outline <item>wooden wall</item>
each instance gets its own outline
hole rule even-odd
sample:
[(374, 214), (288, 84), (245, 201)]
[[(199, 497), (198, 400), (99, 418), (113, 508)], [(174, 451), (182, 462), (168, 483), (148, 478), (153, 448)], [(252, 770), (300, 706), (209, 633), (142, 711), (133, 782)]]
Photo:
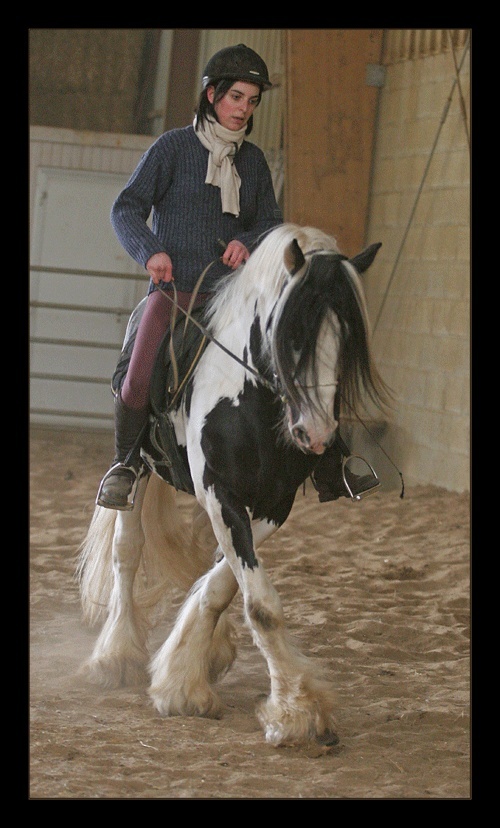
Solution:
[(285, 203), (285, 216), (288, 221), (316, 226), (336, 236), (341, 251), (350, 256), (360, 251), (365, 241), (373, 144), (379, 88), (368, 84), (369, 66), (380, 67), (383, 29), (291, 29), (286, 31)]

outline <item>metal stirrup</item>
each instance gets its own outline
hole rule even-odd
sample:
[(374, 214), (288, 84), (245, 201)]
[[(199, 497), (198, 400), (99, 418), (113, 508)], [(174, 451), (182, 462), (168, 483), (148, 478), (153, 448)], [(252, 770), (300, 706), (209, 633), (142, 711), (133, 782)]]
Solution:
[[(129, 511), (133, 510), (136, 495), (140, 477), (140, 473), (121, 462), (118, 462), (109, 469), (102, 479), (100, 484), (96, 499), (96, 505), (106, 508), (111, 508), (117, 510)], [(101, 501), (101, 496), (103, 485), (112, 474), (119, 468), (125, 468), (134, 472), (135, 474), (135, 480), (132, 485), (131, 490), (127, 498), (127, 505), (122, 507), (118, 506), (111, 506), (104, 501)]]
[[(352, 501), (357, 502), (363, 498), (375, 492), (381, 485), (380, 481), (374, 469), (366, 459), (356, 454), (352, 454), (343, 457), (342, 464), (343, 481)], [(354, 459), (354, 458), (362, 461), (369, 469), (375, 482), (367, 489), (361, 492), (354, 494), (346, 478), (346, 466), (349, 460)]]

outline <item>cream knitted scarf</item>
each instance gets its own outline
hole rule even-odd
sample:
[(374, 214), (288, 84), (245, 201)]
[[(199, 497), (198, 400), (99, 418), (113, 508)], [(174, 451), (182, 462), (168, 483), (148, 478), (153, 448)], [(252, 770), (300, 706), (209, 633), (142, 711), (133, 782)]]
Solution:
[(207, 173), (205, 183), (220, 187), (223, 213), (230, 213), (238, 217), (240, 211), (239, 192), (241, 180), (234, 164), (234, 157), (243, 142), (246, 130), (246, 126), (240, 130), (234, 131), (225, 128), (217, 122), (208, 120), (196, 129), (196, 118), (194, 124), (196, 133), (203, 146), (209, 150)]

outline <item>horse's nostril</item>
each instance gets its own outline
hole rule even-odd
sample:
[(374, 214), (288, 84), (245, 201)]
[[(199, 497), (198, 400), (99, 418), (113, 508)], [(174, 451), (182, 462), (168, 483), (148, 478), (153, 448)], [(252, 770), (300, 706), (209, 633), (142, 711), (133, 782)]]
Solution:
[(309, 445), (309, 440), (307, 432), (303, 428), (299, 426), (295, 426), (292, 431), (295, 440), (299, 443), (305, 445)]

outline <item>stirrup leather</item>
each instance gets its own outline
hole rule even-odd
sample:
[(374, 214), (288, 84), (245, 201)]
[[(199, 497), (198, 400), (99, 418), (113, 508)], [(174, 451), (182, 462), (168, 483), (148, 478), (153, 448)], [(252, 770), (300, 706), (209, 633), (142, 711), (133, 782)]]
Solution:
[[(111, 466), (102, 479), (99, 488), (96, 499), (96, 505), (106, 508), (110, 508), (118, 510), (129, 511), (133, 509), (138, 486), (139, 483), (140, 475), (133, 467), (129, 466), (122, 462), (118, 462)], [(124, 506), (111, 506), (109, 502), (101, 499), (101, 495), (103, 487), (108, 478), (119, 468), (127, 469), (135, 474), (135, 479), (132, 484), (131, 490), (127, 497), (127, 504)]]
[[(363, 498), (375, 492), (381, 485), (380, 481), (374, 469), (366, 459), (356, 454), (350, 454), (342, 458), (342, 467), (343, 481), (350, 498), (353, 502), (358, 502)], [(371, 480), (369, 480), (369, 484), (361, 491), (354, 493), (348, 482), (346, 474), (346, 470), (350, 471), (347, 467), (347, 463), (353, 459), (357, 459), (362, 461), (367, 466), (371, 473)], [(370, 477), (367, 475), (362, 478), (366, 477)]]

